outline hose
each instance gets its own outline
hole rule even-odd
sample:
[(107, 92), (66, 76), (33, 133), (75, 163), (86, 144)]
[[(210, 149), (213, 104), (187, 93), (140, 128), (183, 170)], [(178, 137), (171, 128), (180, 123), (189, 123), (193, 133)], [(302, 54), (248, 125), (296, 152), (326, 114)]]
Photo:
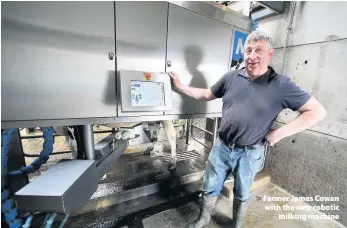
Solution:
[(56, 216), (57, 216), (57, 213), (51, 213), (49, 216), (49, 218), (46, 223), (45, 228), (50, 228), (52, 225)]
[[(21, 169), (17, 171), (8, 172), (8, 165), (7, 167), (8, 159), (8, 154), (10, 146), (11, 141), (16, 129), (6, 129), (2, 131), (1, 138), (1, 170), (2, 168), (1, 177), (1, 189), (2, 209), (2, 213), (4, 213), (6, 223), (8, 224), (10, 228), (18, 228), (22, 226), (22, 221), (19, 217), (18, 211), (13, 198), (13, 194), (10, 189), (8, 185), (8, 175), (21, 175), (28, 174), (34, 172), (40, 168), (48, 159), (53, 150), (54, 139), (53, 135), (54, 131), (52, 127), (44, 127), (40, 129), (43, 131), (44, 141), (43, 149), (39, 156), (32, 164)], [(27, 221), (30, 225), (31, 220), (28, 217)]]
[(43, 149), (38, 158), (33, 161), (31, 165), (22, 168), (22, 169), (15, 171), (9, 173), (9, 175), (26, 175), (34, 172), (38, 170), (42, 165), (46, 163), (53, 151), (54, 138), (53, 133), (54, 135), (54, 129), (51, 127), (44, 127), (40, 129), (44, 132), (43, 133), (44, 140)]
[(40, 228), (43, 228), (44, 226), (47, 222), (50, 216), (50, 213), (47, 213), (43, 222)]
[(2, 206), (1, 210), (4, 215), (6, 223), (8, 224), (10, 228), (19, 228), (22, 224), (22, 220), (19, 218), (17, 208), (14, 201), (11, 191), (8, 186), (8, 169), (7, 165), (8, 159), (8, 153), (10, 145), (13, 135), (16, 131), (16, 129), (6, 129), (2, 131), (1, 138), (1, 175), (1, 196)]
[(67, 214), (66, 214), (64, 218), (59, 227), (59, 228), (63, 228), (67, 220), (70, 215), (70, 213), (69, 213)]
[(31, 216), (28, 216), (24, 225), (23, 224), (23, 228), (29, 228), (32, 220), (33, 219), (33, 215), (29, 215)]

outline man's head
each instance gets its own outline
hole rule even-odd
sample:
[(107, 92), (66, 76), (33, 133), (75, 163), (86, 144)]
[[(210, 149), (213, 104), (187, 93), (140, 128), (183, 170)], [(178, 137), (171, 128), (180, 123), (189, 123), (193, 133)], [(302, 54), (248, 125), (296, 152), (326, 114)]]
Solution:
[(251, 77), (257, 77), (263, 75), (268, 70), (268, 66), (271, 60), (274, 53), (272, 41), (264, 32), (260, 31), (254, 31), (249, 34), (246, 40), (244, 49), (245, 67), (246, 65), (247, 74)]

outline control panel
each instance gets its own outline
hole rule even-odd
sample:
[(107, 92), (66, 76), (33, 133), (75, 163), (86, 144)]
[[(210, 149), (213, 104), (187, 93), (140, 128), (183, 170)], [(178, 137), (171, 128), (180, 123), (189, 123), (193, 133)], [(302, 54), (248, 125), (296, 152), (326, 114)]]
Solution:
[(131, 112), (138, 111), (142, 112), (161, 111), (171, 111), (172, 107), (172, 98), (171, 83), (170, 78), (167, 74), (163, 73), (155, 72), (147, 72), (124, 70), (120, 70), (119, 73), (120, 93), (121, 99), (121, 108), (123, 112)]

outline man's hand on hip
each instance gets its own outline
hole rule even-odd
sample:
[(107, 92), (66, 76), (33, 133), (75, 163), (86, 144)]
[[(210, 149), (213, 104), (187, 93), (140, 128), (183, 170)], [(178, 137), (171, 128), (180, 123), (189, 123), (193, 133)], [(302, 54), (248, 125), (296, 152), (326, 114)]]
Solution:
[(278, 142), (283, 138), (278, 130), (277, 129), (275, 130), (270, 130), (268, 134), (267, 134), (265, 138), (266, 138), (266, 140), (269, 144), (269, 146), (272, 146)]

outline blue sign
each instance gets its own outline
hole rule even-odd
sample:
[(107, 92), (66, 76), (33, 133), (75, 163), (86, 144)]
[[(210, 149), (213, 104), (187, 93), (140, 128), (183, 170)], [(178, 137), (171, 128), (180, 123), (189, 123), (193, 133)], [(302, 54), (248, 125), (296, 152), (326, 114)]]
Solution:
[(244, 49), (244, 45), (247, 37), (248, 35), (249, 34), (238, 31), (235, 31), (235, 33), (233, 43), (233, 47), (232, 60), (236, 60), (236, 61), (241, 59), (243, 60)]

